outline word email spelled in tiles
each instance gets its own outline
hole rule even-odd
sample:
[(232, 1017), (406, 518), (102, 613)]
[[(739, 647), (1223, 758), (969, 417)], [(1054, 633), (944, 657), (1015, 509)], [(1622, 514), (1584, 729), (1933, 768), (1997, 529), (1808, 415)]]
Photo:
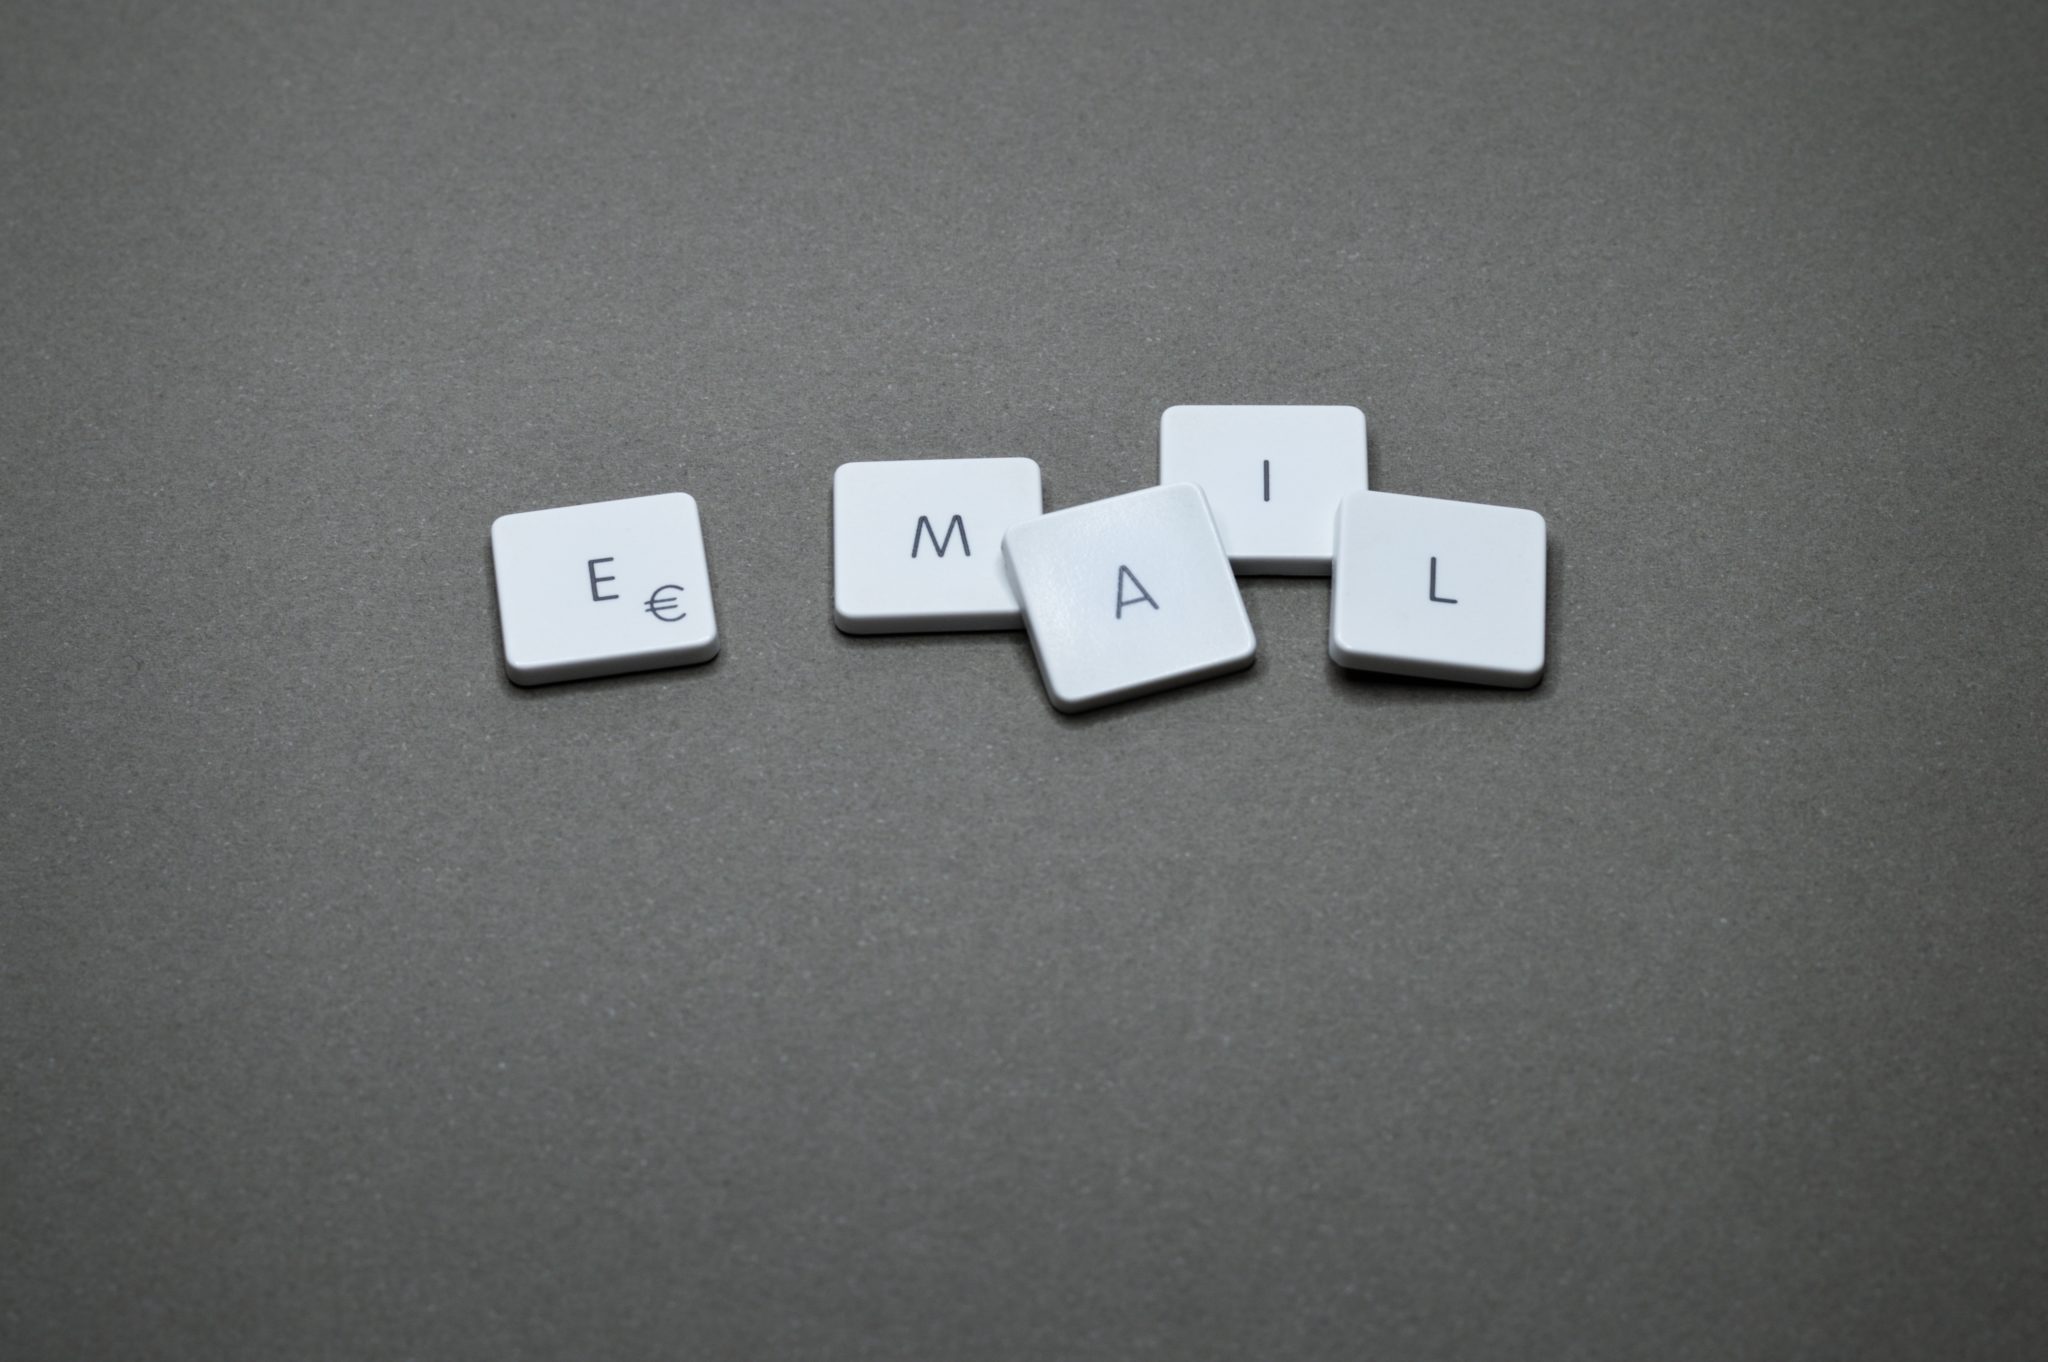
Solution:
[(1331, 572), (1335, 510), (1345, 496), (1368, 487), (1366, 416), (1356, 406), (1177, 405), (1164, 410), (1160, 427), (1159, 483), (1194, 483), (1203, 489), (1233, 568), (1240, 574), (1327, 576)]
[(852, 634), (1014, 629), (1022, 625), (1018, 603), (1004, 569), (1000, 547), (1005, 531), (1041, 515), (1042, 493), (1039, 466), (1028, 457), (853, 462), (841, 465), (833, 476), (833, 608), (836, 627)]
[(1345, 499), (1338, 512), (1328, 652), (1335, 662), (1349, 668), (1521, 688), (1537, 685), (1545, 671), (1546, 521), (1531, 510), (1376, 492), (1359, 492)]
[(1004, 537), (1003, 550), (1050, 699), (1061, 711), (1078, 711), (1248, 667), (1257, 647), (1247, 614), (1202, 491), (1191, 484), (1151, 488), (1065, 510), (1017, 525)]
[(500, 516), (492, 525), (491, 542), (507, 675), (516, 684), (530, 685), (704, 662), (716, 655), (720, 646), (697, 504), (688, 494), (672, 493)]

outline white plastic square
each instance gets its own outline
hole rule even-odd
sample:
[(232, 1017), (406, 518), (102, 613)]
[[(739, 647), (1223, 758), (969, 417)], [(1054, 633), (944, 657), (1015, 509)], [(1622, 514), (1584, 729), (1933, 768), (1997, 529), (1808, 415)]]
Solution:
[(1182, 484), (1148, 489), (1053, 513), (1014, 527), (1004, 538), (1003, 549), (1051, 701), (1060, 711), (1076, 711), (1244, 668), (1252, 663), (1256, 644), (1240, 593), (1200, 488)]
[(492, 524), (492, 549), (507, 674), (517, 684), (528, 685), (705, 662), (720, 649), (697, 503), (688, 494), (672, 493), (502, 516)]
[(835, 471), (833, 488), (834, 618), (838, 629), (853, 634), (1013, 629), (1021, 626), (1020, 609), (1003, 566), (1000, 548), (1004, 533), (1014, 525), (1039, 517), (1043, 508), (1039, 465), (1027, 457), (856, 462), (843, 464)]
[(1358, 669), (1525, 688), (1540, 682), (1545, 666), (1546, 525), (1542, 516), (1530, 510), (1364, 491), (1344, 499), (1337, 518), (1329, 655), (1340, 665)]
[(1167, 408), (1160, 422), (1160, 483), (1192, 482), (1203, 488), (1231, 563), (1239, 574), (1327, 576), (1332, 559), (1335, 512), (1342, 497), (1367, 488), (1367, 430), (1365, 414), (1355, 406), (1179, 406)]

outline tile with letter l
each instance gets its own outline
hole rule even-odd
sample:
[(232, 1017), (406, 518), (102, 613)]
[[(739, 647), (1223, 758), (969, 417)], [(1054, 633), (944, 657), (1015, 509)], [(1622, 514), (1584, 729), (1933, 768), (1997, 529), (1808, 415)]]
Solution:
[(1345, 499), (1338, 513), (1328, 649), (1334, 662), (1349, 668), (1519, 688), (1536, 686), (1545, 671), (1546, 522), (1531, 510), (1375, 492), (1360, 492)]
[(1019, 609), (1001, 558), (1003, 533), (1043, 511), (1039, 465), (1027, 457), (851, 462), (839, 466), (833, 478), (833, 608), (836, 627), (850, 634), (1016, 629), (1022, 625)]
[(1233, 573), (1201, 490), (1189, 483), (1152, 488), (1052, 513), (1016, 526), (1004, 537), (1003, 548), (1049, 697), (1056, 708), (1070, 713), (1249, 667), (1257, 644)]
[(718, 653), (720, 646), (697, 503), (686, 493), (670, 493), (500, 516), (492, 525), (491, 539), (506, 672), (515, 684), (530, 685), (706, 662)]
[(1368, 487), (1366, 415), (1356, 406), (1177, 405), (1162, 413), (1160, 433), (1160, 484), (1191, 482), (1203, 487), (1233, 568), (1243, 575), (1329, 576), (1337, 505), (1344, 496)]

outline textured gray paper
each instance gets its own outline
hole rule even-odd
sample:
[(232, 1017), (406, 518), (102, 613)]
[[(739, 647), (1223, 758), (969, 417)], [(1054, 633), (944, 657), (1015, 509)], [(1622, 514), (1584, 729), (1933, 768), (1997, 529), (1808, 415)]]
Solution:
[[(2009, 1358), (2048, 1352), (2045, 655), (2048, 651), (2046, 8), (2021, 4), (1194, 4), (18, 3), (0, 11), (0, 773), (0, 1357), (39, 1358)], [(1069, 721), (1049, 709), (1022, 634), (851, 640), (830, 626), (829, 473), (847, 458), (1032, 456), (1055, 509), (1151, 482), (1161, 409), (1180, 402), (1356, 403), (1369, 411), (1376, 487), (1538, 509), (1551, 526), (1550, 677), (1528, 694), (1348, 677), (1325, 660), (1326, 583), (1249, 582), (1261, 660), (1244, 675)], [(709, 667), (520, 693), (501, 677), (486, 530), (499, 513), (671, 490), (701, 502), (726, 649)]]

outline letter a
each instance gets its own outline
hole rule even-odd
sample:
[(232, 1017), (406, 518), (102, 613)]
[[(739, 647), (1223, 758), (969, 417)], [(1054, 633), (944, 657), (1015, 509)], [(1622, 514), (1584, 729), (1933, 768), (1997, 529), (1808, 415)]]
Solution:
[(929, 536), (939, 558), (945, 556), (955, 531), (959, 532), (964, 556), (972, 556), (962, 515), (956, 514), (951, 517), (944, 539), (940, 539), (927, 516), (920, 515), (914, 532), (912, 558), (917, 558), (923, 540)]
[[(1120, 565), (1117, 587), (1116, 618), (1120, 620), (1124, 608), (1141, 602), (1151, 605), (1155, 611), (1159, 609), (1158, 603), (1151, 597), (1137, 577), (1125, 566)], [(1126, 580), (1136, 589), (1137, 595), (1127, 597), (1124, 593), (1124, 584)]]

